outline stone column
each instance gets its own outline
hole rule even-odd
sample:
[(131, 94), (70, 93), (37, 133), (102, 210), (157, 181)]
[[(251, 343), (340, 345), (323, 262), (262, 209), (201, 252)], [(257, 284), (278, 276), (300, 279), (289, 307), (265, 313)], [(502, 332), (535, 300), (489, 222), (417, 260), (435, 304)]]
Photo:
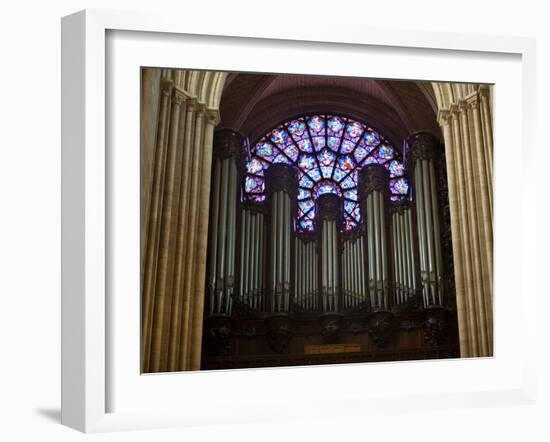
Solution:
[(461, 355), (466, 357), (491, 356), (493, 351), (492, 284), (493, 271), (492, 242), (492, 157), (491, 109), (488, 100), (488, 89), (482, 87), (479, 91), (475, 91), (463, 100), (454, 104), (447, 110), (440, 111), (439, 121), (444, 134), (448, 175), (456, 290)]

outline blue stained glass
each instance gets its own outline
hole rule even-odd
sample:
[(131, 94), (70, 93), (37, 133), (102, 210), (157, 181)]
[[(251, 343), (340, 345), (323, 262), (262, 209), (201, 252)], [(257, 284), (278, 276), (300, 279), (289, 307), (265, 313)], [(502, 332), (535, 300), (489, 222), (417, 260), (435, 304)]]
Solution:
[(298, 167), (304, 171), (308, 171), (316, 167), (316, 164), (315, 159), (313, 155), (306, 155), (302, 154), (298, 162)]
[(405, 178), (400, 178), (398, 179), (393, 181), (390, 185), (391, 189), (393, 193), (402, 194), (407, 194), (409, 186), (408, 184), (408, 180)]
[(360, 123), (356, 122), (350, 122), (346, 128), (346, 137), (352, 139), (352, 140), (356, 140), (362, 132), (363, 131), (363, 127)]
[(322, 165), (326, 166), (333, 165), (334, 162), (336, 157), (334, 153), (327, 149), (325, 149), (319, 154), (318, 155), (318, 159), (321, 164)]
[(309, 139), (304, 139), (297, 142), (299, 149), (304, 152), (313, 152), (313, 148), (312, 143)]
[(312, 220), (308, 219), (304, 219), (300, 220), (299, 224), (302, 230), (308, 231), (312, 231), (313, 229), (313, 224)]
[(318, 181), (321, 179), (321, 173), (318, 167), (314, 169), (313, 169), (308, 173), (309, 175), (313, 180), (317, 182)]
[(246, 164), (246, 168), (248, 173), (257, 174), (263, 175), (263, 165), (261, 161), (257, 158), (253, 158), (251, 161)]
[(302, 212), (302, 216), (308, 212), (314, 205), (314, 203), (312, 199), (307, 199), (309, 200), (306, 200), (298, 202), (298, 207), (301, 212)]
[(290, 144), (283, 149), (283, 150), (286, 155), (292, 159), (292, 161), (296, 161), (296, 160), (298, 156), (298, 149), (293, 145), (295, 144)]
[(311, 117), (308, 121), (308, 125), (311, 131), (315, 133), (319, 133), (324, 129), (325, 123), (324, 119), (320, 116), (313, 116), (315, 117)]
[(404, 164), (396, 160), (393, 160), (389, 165), (390, 177), (397, 177), (403, 175), (404, 171)]
[(308, 190), (301, 188), (299, 188), (298, 195), (298, 199), (300, 200), (308, 198), (311, 198), (311, 192)]
[(335, 151), (338, 151), (340, 145), (340, 141), (341, 139), (337, 137), (329, 137), (328, 140), (328, 147)]
[(348, 189), (356, 186), (356, 184), (352, 176), (353, 175), (350, 175), (341, 182), (340, 185), (343, 189)]
[(347, 140), (343, 140), (341, 145), (340, 148), (340, 152), (344, 154), (346, 154), (352, 152), (355, 146), (355, 142), (354, 142)]
[(364, 135), (364, 139), (367, 145), (373, 146), (377, 146), (380, 142), (380, 136), (375, 132), (368, 132)]
[(348, 201), (344, 201), (344, 208), (347, 212), (351, 214), (352, 213), (354, 208), (356, 204), (355, 202)]
[(336, 134), (341, 134), (342, 131), (345, 125), (341, 118), (337, 117), (333, 117), (328, 120), (329, 134), (329, 135)]
[(250, 194), (248, 198), (253, 201), (260, 203), (264, 201), (266, 197), (265, 194)]
[(381, 145), (378, 150), (378, 154), (379, 158), (386, 159), (392, 159), (394, 156), (394, 150), (392, 147), (385, 145)]
[(368, 153), (366, 149), (364, 147), (360, 146), (358, 146), (355, 151), (354, 154), (357, 163), (360, 163), (366, 157)]
[(299, 182), (299, 186), (307, 188), (312, 188), (314, 185), (314, 183), (307, 175), (303, 174), (300, 179)]
[(315, 151), (317, 152), (324, 148), (326, 144), (326, 142), (325, 137), (315, 137), (312, 139)]
[(347, 174), (347, 172), (345, 172), (338, 168), (335, 168), (333, 174), (333, 179), (337, 182), (338, 182), (344, 178)]
[(352, 215), (354, 219), (358, 222), (359, 222), (361, 218), (360, 209), (359, 205), (356, 205), (352, 212)]
[(342, 170), (343, 171), (348, 172), (352, 170), (355, 166), (355, 165), (351, 156), (348, 155), (339, 157), (337, 164), (338, 164), (338, 168)]
[(292, 164), (292, 161), (287, 157), (283, 154), (281, 153), (275, 157), (273, 161), (274, 164), (281, 164), (279, 163), (286, 164)]
[(346, 231), (350, 231), (354, 229), (357, 225), (350, 217), (349, 219), (346, 215), (344, 222), (344, 230)]
[(356, 189), (351, 189), (344, 192), (344, 197), (354, 201), (357, 201), (357, 189), (355, 188)]
[(288, 127), (288, 132), (289, 130), (290, 134), (296, 138), (299, 138), (306, 133), (306, 126), (304, 122), (300, 120), (293, 120)]
[(332, 166), (321, 166), (321, 171), (324, 179), (325, 178), (330, 178), (334, 167)]
[(380, 162), (389, 170), (391, 179), (390, 186), (392, 202), (406, 198), (410, 186), (405, 176), (405, 168), (402, 162), (398, 160), (396, 150), (380, 135), (360, 122), (333, 115), (316, 115), (311, 117), (299, 117), (272, 130), (254, 146), (252, 159), (245, 164), (246, 172), (243, 197), (258, 203), (265, 201), (265, 184), (263, 176), (270, 163), (284, 163), (300, 169), (298, 197), (298, 215), (296, 221), (296, 228), (303, 231), (313, 231), (315, 224), (315, 200), (320, 194), (333, 193), (344, 196), (344, 230), (351, 230), (357, 227), (361, 216), (358, 202), (357, 175), (359, 168), (367, 164)]
[(287, 144), (288, 140), (288, 135), (285, 130), (281, 129), (276, 129), (272, 131), (271, 136), (271, 141), (272, 141), (277, 144)]
[[(365, 160), (364, 165), (379, 163), (378, 162), (377, 158), (373, 156), (370, 156)], [(384, 159), (383, 161), (385, 161)]]
[(269, 161), (271, 161), (273, 157), (275, 149), (274, 148), (270, 143), (265, 142), (261, 142), (256, 145), (256, 153), (260, 156), (264, 158)]
[(264, 190), (264, 183), (263, 179), (255, 177), (247, 176), (246, 175), (245, 182), (245, 191), (248, 193), (262, 193)]
[(331, 181), (324, 181), (315, 187), (314, 192), (314, 197), (316, 198), (321, 195), (324, 194), (330, 193), (338, 195), (340, 195), (340, 193), (339, 189), (337, 185)]

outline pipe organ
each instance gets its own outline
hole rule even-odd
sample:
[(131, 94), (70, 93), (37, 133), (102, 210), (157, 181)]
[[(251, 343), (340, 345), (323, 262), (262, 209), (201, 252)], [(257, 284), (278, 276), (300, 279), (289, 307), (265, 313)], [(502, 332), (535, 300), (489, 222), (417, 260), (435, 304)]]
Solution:
[(266, 307), (266, 301), (263, 288), (264, 274), (264, 216), (262, 212), (257, 212), (242, 208), (241, 213), (240, 240), (240, 250), (239, 289), (238, 293), (240, 302), (251, 309), (259, 311), (264, 311)]
[(294, 301), (295, 311), (302, 312), (315, 312), (319, 310), (317, 277), (318, 273), (318, 257), (317, 244), (313, 239), (303, 238), (296, 238), (295, 242), (294, 275), (294, 294), (295, 292)]
[(342, 252), (343, 310), (352, 310), (366, 306), (367, 300), (367, 277), (364, 266), (366, 255), (365, 257), (364, 236), (360, 234), (343, 241)]
[(360, 191), (362, 195), (364, 211), (367, 215), (365, 221), (367, 228), (365, 237), (367, 245), (368, 279), (368, 288), (370, 304), (373, 309), (384, 310), (389, 309), (389, 297), (388, 246), (386, 212), (387, 205), (389, 176), (387, 170), (379, 164), (369, 164), (360, 172), (361, 186)]
[(214, 151), (212, 177), (210, 233), (208, 252), (208, 304), (210, 314), (230, 314), (235, 290), (235, 262), (237, 195), (237, 158), (240, 152), (241, 137), (233, 132), (226, 131), (217, 133), (214, 141)]
[(320, 231), (321, 259), (321, 311), (324, 313), (335, 313), (339, 311), (340, 285), (340, 264), (339, 229), (340, 231), (339, 221), (342, 212), (340, 199), (337, 195), (328, 193), (320, 196), (317, 201), (318, 225), (318, 230)]
[[(266, 320), (268, 336), (274, 337), (271, 327), (279, 327), (278, 334), (290, 333), (289, 318), (318, 318), (326, 336), (333, 336), (339, 328), (341, 319), (347, 315), (367, 315), (380, 330), (389, 330), (393, 315), (411, 311), (439, 313), (444, 309), (444, 279), (446, 272), (443, 259), (438, 186), (439, 178), (434, 167), (434, 160), (439, 153), (435, 139), (427, 133), (413, 134), (408, 140), (404, 170), (398, 177), (405, 177), (405, 171), (411, 171), (412, 186), (398, 199), (390, 188), (397, 179), (387, 163), (369, 161), (357, 170), (354, 180), (357, 192), (357, 224), (350, 229), (345, 226), (344, 213), (352, 200), (343, 198), (345, 193), (321, 182), (323, 192), (316, 193), (312, 183), (313, 204), (305, 209), (301, 209), (304, 181), (304, 174), (288, 160), (267, 164), (257, 163), (254, 168), (262, 194), (255, 198), (246, 198), (244, 193), (246, 166), (250, 161), (249, 154), (241, 142), (242, 136), (224, 129), (215, 139), (211, 192), (208, 281), (206, 314), (213, 320), (208, 323), (229, 326), (219, 318), (247, 317)], [(312, 229), (306, 230), (297, 228), (297, 210), (311, 210)], [(284, 345), (277, 343), (277, 351), (283, 351)], [(388, 339), (374, 340), (380, 346)]]
[(440, 225), (434, 159), (436, 155), (435, 139), (427, 134), (421, 133), (412, 136), (409, 140), (413, 171), (413, 176), (416, 201), (415, 207), (418, 221), (418, 235), (420, 270), (420, 276), (422, 287), (422, 297), (424, 306), (443, 305), (443, 290), (444, 286), (442, 282), (443, 272), (441, 242)]
[(270, 264), (269, 278), (270, 308), (271, 313), (290, 313), (291, 301), (291, 241), (294, 212), (293, 208), (296, 195), (296, 174), (294, 169), (284, 164), (277, 164), (268, 169), (267, 175), (267, 189), (271, 205), (270, 218), (269, 260)]
[(408, 203), (402, 203), (392, 207), (391, 224), (391, 233), (393, 272), (394, 298), (394, 304), (399, 305), (406, 304), (415, 294), (417, 289), (416, 276), (416, 269), (415, 254), (413, 248), (413, 237), (411, 209)]

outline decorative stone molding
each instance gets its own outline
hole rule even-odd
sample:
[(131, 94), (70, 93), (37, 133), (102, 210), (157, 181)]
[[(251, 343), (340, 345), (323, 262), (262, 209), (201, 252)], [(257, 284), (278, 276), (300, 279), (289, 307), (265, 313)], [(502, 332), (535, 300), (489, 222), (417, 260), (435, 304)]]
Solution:
[(384, 166), (377, 164), (367, 164), (359, 173), (359, 187), (362, 197), (365, 197), (375, 190), (388, 195), (389, 183), (389, 173)]
[(420, 132), (411, 135), (408, 139), (409, 150), (411, 161), (412, 159), (413, 164), (418, 160), (425, 160), (434, 159), (437, 154), (437, 144), (436, 140), (434, 136), (426, 132)]
[(289, 165), (285, 164), (273, 164), (265, 171), (266, 181), (266, 193), (269, 195), (281, 190), (287, 192), (291, 197), (294, 200), (297, 194), (298, 182), (296, 169)]
[(206, 350), (210, 355), (217, 356), (221, 356), (229, 354), (231, 350), (232, 322), (231, 317), (219, 315), (220, 316), (211, 316), (206, 320), (205, 329), (205, 342)]
[(445, 344), (447, 340), (449, 324), (448, 317), (448, 311), (443, 308), (431, 308), (426, 311), (426, 318), (424, 322), (424, 338), (427, 343), (436, 346)]
[(340, 221), (342, 218), (342, 212), (343, 208), (342, 201), (340, 197), (334, 194), (324, 194), (319, 196), (315, 202), (317, 209), (317, 215), (316, 219), (319, 221), (325, 220), (329, 220)]
[(160, 89), (163, 96), (168, 97), (172, 94), (172, 91), (174, 86), (172, 81), (167, 79), (161, 79), (160, 84)]
[(343, 320), (343, 316), (338, 314), (330, 313), (321, 316), (320, 319), (321, 332), (325, 342), (330, 343), (335, 343), (337, 336), (341, 329)]
[(292, 336), (292, 326), (290, 318), (285, 315), (275, 315), (277, 316), (272, 316), (266, 319), (266, 339), (275, 352), (282, 353), (286, 350)]
[(393, 317), (393, 313), (386, 311), (375, 311), (368, 316), (367, 323), (367, 330), (376, 346), (380, 348), (387, 346), (392, 336), (394, 330)]
[[(239, 133), (229, 129), (221, 129), (214, 132), (214, 154), (217, 158), (224, 159), (237, 156), (241, 151), (242, 141), (242, 137)], [(209, 111), (207, 115), (209, 119), (211, 115)]]
[(398, 214), (402, 215), (405, 211), (410, 209), (411, 205), (409, 201), (405, 200), (401, 201), (393, 202), (390, 204), (390, 208), (389, 210), (392, 215), (397, 213)]

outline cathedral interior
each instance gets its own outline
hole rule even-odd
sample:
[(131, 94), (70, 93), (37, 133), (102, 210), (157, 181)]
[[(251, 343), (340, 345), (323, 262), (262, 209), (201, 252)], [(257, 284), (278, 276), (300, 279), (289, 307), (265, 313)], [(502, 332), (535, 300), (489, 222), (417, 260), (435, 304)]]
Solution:
[(234, 73), (146, 68), (142, 70), (141, 111), (141, 225), (142, 373), (492, 356), (493, 348), (492, 325), (492, 85), (282, 74)]

